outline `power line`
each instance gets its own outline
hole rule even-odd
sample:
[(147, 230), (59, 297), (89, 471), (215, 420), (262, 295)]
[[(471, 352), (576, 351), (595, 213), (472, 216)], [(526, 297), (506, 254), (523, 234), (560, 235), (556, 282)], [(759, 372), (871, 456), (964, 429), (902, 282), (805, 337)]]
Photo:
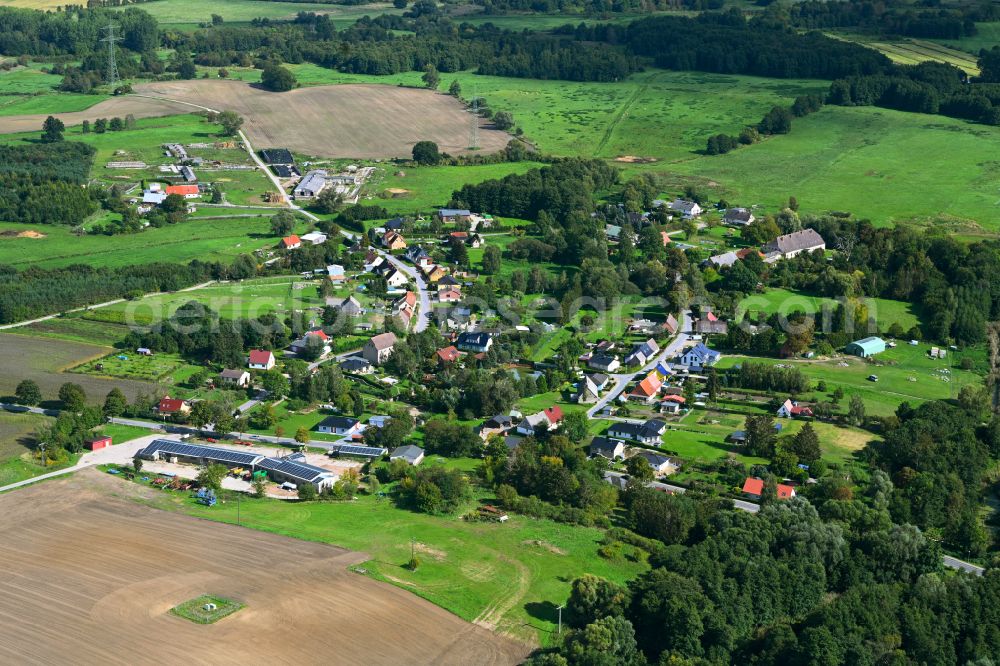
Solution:
[(115, 43), (123, 39), (114, 35), (114, 31), (116, 26), (112, 21), (103, 30), (107, 31), (107, 36), (101, 39), (101, 41), (107, 43), (108, 54), (107, 55), (107, 65), (106, 80), (113, 92), (120, 82), (119, 74), (116, 62)]

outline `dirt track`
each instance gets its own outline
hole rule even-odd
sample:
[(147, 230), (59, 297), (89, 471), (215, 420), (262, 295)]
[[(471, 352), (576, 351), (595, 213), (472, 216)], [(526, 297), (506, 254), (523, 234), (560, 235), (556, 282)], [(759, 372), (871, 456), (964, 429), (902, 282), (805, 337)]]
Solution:
[[(161, 664), (256, 664), (263, 663), (332, 664), (514, 664), (525, 656), (526, 648), (460, 619), (407, 592), (348, 571), (345, 567), (365, 560), (365, 555), (328, 546), (196, 519), (150, 508), (114, 495), (150, 492), (89, 469), (64, 480), (47, 482), (0, 496), (0, 555), (5, 575), (0, 578), (0, 663)], [(245, 602), (245, 609), (213, 625), (200, 626), (171, 615), (168, 609), (206, 592)]]
[[(145, 83), (135, 87), (136, 95), (106, 100), (83, 112), (56, 114), (68, 125), (78, 125), (85, 119), (120, 116), (153, 117), (196, 111), (192, 106), (138, 95), (146, 95), (194, 104), (218, 110), (235, 110), (245, 118), (244, 129), (255, 148), (285, 147), (308, 155), (366, 159), (410, 156), (414, 143), (423, 140), (435, 141), (441, 151), (455, 154), (468, 153), (472, 116), (451, 96), (426, 90), (380, 85), (353, 84), (306, 87), (283, 93), (271, 93), (242, 82), (218, 80), (190, 80)], [(45, 115), (0, 117), (0, 133), (35, 131), (41, 127)], [(479, 142), (481, 152), (488, 153), (502, 149), (511, 138), (508, 134), (491, 128), (480, 119)]]

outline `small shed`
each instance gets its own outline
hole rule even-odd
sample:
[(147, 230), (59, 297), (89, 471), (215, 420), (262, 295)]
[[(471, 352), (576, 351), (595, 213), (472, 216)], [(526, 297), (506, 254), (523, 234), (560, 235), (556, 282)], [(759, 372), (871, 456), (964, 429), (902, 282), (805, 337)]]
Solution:
[(112, 447), (112, 438), (109, 436), (99, 435), (85, 440), (85, 445), (88, 450), (92, 451), (96, 451), (107, 448)]
[(886, 350), (886, 345), (885, 341), (878, 337), (872, 336), (849, 343), (845, 349), (846, 353), (863, 358), (867, 358)]

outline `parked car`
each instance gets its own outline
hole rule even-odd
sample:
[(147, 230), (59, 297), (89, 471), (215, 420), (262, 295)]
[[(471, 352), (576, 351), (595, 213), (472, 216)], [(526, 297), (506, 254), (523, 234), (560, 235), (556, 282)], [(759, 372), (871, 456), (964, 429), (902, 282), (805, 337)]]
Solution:
[(877, 375), (872, 374), (867, 377), (868, 380), (874, 382), (878, 382), (879, 379)]

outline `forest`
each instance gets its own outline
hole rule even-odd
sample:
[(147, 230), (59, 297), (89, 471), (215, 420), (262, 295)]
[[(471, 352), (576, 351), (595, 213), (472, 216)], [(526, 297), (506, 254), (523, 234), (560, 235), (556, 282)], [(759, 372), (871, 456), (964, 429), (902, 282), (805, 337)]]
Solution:
[(85, 182), (93, 161), (95, 150), (87, 144), (68, 142), (0, 146), (0, 219), (33, 224), (79, 224), (99, 208), (94, 192), (79, 185)]

